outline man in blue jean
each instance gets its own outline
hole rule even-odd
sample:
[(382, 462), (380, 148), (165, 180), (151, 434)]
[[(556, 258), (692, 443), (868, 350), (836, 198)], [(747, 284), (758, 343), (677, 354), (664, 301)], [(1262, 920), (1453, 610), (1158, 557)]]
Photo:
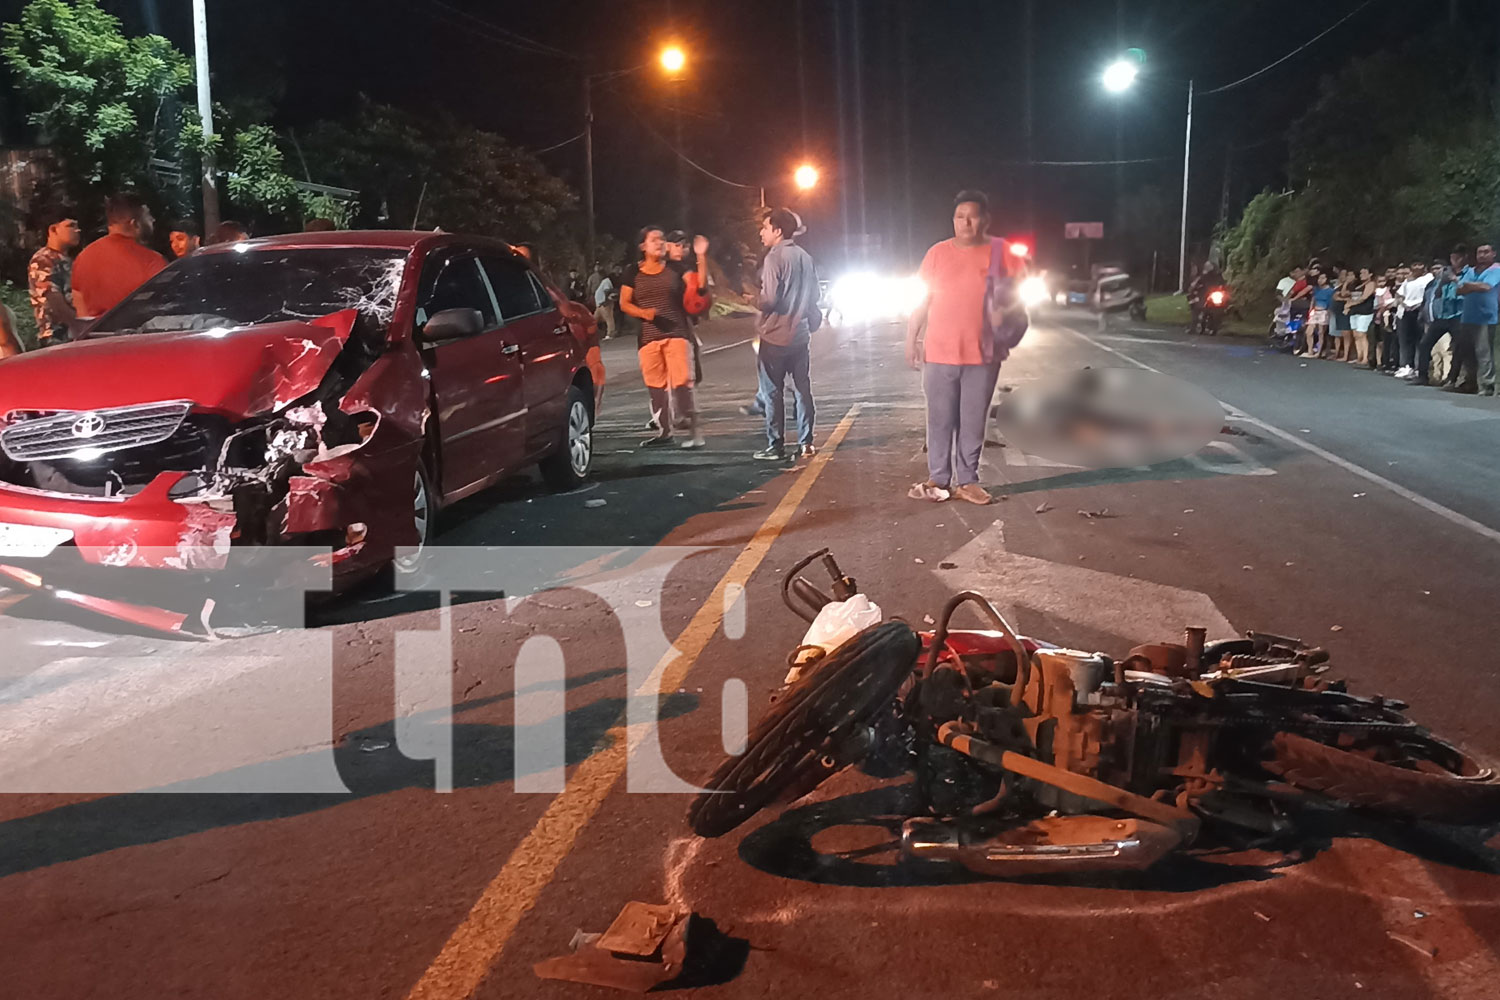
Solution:
[(801, 456), (809, 457), (817, 453), (814, 444), (815, 408), (810, 381), (810, 336), (821, 324), (816, 271), (810, 256), (792, 241), (797, 229), (797, 218), (788, 210), (780, 207), (768, 213), (762, 225), (761, 240), (768, 250), (762, 269), (757, 330), (760, 340), (758, 359), (759, 386), (758, 400), (766, 409), (767, 448), (753, 454), (756, 460), (779, 461), (789, 457), (785, 442), (785, 385), (789, 376), (792, 381), (797, 412), (798, 442)]
[(1469, 266), (1459, 275), (1457, 292), (1462, 298), (1461, 322), (1454, 349), (1454, 366), (1461, 374), (1459, 383), (1453, 391), (1490, 396), (1495, 394), (1496, 369), (1493, 354), (1493, 337), (1495, 326), (1500, 320), (1500, 266), (1495, 265), (1495, 253), (1492, 245), (1484, 244), (1475, 250), (1475, 265)]

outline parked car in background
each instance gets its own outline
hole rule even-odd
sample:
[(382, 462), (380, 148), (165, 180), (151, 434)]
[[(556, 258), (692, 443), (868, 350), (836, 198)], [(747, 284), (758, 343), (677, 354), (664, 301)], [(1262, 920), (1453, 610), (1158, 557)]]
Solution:
[(42, 585), (40, 560), (73, 552), (87, 564), (197, 572), (221, 571), (242, 548), (293, 543), (327, 550), (337, 587), (390, 566), (410, 570), (413, 559), (396, 560), (397, 548), (424, 546), (439, 510), (533, 464), (557, 488), (575, 487), (590, 473), (598, 375), (585, 358), (596, 334), (591, 313), (566, 299), (505, 243), (447, 234), (373, 231), (289, 235), (209, 247), (174, 263), (88, 327), (84, 340), (0, 363), (0, 581)]

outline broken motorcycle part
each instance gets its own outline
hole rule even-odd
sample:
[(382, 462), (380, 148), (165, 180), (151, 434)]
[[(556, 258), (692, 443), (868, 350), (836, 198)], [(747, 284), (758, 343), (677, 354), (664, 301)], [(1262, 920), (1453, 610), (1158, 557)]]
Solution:
[(920, 640), (907, 624), (894, 621), (868, 628), (810, 667), (750, 733), (744, 755), (727, 758), (704, 783), (705, 790), (695, 798), (688, 812), (689, 825), (701, 836), (714, 837), (729, 831), (781, 796), (790, 802), (806, 794), (828, 777), (854, 761), (840, 754), (890, 705), (920, 649)]

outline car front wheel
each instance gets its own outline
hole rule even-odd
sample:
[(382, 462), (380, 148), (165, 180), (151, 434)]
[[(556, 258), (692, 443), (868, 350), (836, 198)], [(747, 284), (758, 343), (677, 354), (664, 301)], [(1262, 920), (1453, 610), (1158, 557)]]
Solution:
[(551, 455), (540, 463), (540, 469), (547, 484), (557, 490), (568, 490), (581, 485), (588, 477), (592, 464), (593, 445), (592, 438), (593, 428), (590, 401), (582, 389), (575, 384), (568, 388), (565, 420), (559, 432), (558, 445)]

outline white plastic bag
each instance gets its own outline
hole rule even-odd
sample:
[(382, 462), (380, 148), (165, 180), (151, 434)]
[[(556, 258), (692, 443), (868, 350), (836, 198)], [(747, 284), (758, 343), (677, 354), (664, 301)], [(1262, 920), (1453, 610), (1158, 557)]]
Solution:
[[(820, 647), (828, 654), (865, 629), (878, 624), (884, 619), (881, 609), (863, 594), (857, 594), (845, 601), (835, 601), (822, 608), (802, 640), (802, 646)], [(800, 679), (802, 666), (813, 656), (810, 650), (802, 650), (783, 683), (790, 685)]]

